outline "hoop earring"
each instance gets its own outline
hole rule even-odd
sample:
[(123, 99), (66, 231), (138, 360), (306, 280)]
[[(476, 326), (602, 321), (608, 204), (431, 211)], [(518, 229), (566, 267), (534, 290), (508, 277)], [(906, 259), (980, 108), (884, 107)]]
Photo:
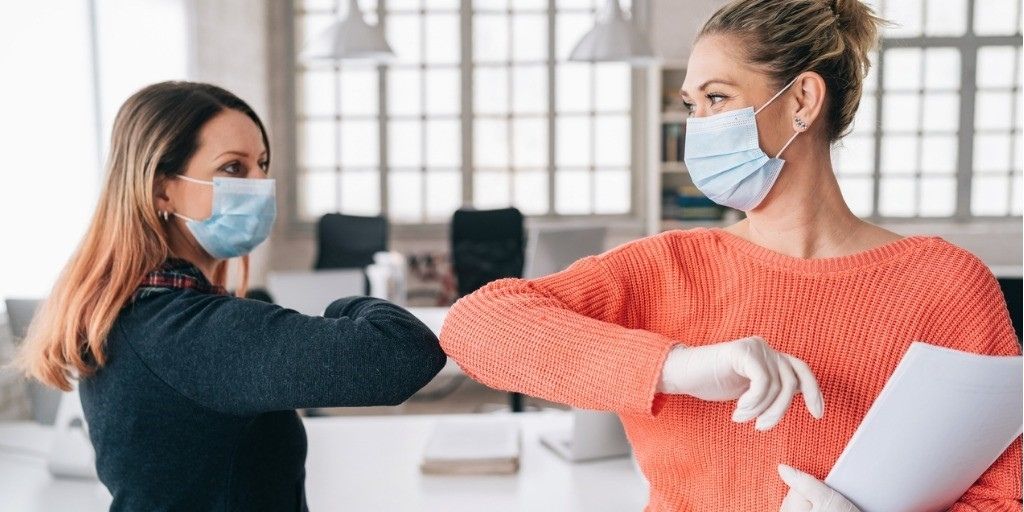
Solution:
[(169, 212), (162, 210), (158, 212), (159, 218), (160, 216), (165, 223), (169, 220)]

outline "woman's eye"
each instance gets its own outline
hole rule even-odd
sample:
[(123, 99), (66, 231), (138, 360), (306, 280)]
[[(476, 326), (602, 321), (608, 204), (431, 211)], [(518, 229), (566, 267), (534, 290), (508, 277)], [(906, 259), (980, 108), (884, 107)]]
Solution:
[(229, 174), (238, 174), (242, 172), (241, 165), (237, 162), (233, 162), (224, 166), (221, 170)]
[(694, 105), (691, 103), (687, 102), (683, 102), (683, 109), (684, 111), (688, 116), (693, 115), (694, 111)]
[(712, 105), (715, 105), (726, 98), (724, 95), (718, 94), (710, 94), (706, 96), (711, 102)]
[(260, 168), (266, 173), (269, 169), (269, 161), (264, 161), (259, 163)]

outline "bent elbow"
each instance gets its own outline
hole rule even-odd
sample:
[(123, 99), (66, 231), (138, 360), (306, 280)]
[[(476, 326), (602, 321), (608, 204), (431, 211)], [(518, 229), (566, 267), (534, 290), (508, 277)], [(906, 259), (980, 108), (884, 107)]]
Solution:
[(392, 381), (396, 383), (384, 399), (384, 405), (399, 405), (405, 402), (426, 385), (437, 375), (447, 362), (447, 358), (441, 348), (436, 337), (429, 330), (425, 335), (417, 336), (416, 348), (408, 351), (404, 356), (408, 364), (400, 365), (394, 365), (395, 369), (400, 369), (401, 374), (394, 375)]

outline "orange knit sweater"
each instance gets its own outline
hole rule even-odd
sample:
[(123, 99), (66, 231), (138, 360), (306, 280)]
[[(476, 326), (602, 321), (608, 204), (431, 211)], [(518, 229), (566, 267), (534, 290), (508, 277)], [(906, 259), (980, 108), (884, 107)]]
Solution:
[[(620, 415), (640, 466), (650, 483), (649, 511), (777, 511), (787, 490), (775, 468), (783, 462), (824, 479), (910, 344), (916, 340), (982, 354), (1013, 355), (1020, 353), (1002, 294), (990, 270), (976, 256), (937, 237), (911, 236), (851, 255), (821, 259), (802, 259), (777, 253), (716, 227), (670, 232), (631, 242), (597, 256), (582, 259), (560, 273), (533, 280), (507, 279), (496, 281), (455, 303), (441, 332), (441, 345), (471, 377), (489, 386), (586, 408), (615, 411)], [(760, 334), (775, 349), (806, 360), (818, 378), (826, 404), (824, 419), (815, 421), (797, 399), (778, 426), (763, 434), (748, 424), (732, 423), (733, 402), (707, 402), (687, 396), (657, 394), (656, 387), (667, 352), (673, 344), (703, 345), (745, 337)], [(1021, 441), (1019, 437), (951, 510), (955, 511), (1021, 511)]]

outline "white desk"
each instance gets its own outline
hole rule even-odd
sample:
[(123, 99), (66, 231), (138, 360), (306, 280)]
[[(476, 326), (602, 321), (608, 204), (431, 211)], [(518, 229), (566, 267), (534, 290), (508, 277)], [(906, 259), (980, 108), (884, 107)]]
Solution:
[(1, 422), (0, 427), (0, 509), (13, 512), (55, 512), (66, 511), (99, 512), (108, 510), (111, 499), (109, 494), (99, 482), (94, 480), (54, 479), (46, 468), (45, 454), (50, 450), (52, 427), (44, 426), (34, 422)]
[(540, 432), (570, 427), (571, 415), (565, 412), (543, 412), (511, 415), (520, 421), (523, 428), (521, 466), (518, 474), (503, 476), (428, 476), (420, 473), (419, 465), (426, 441), (438, 416), (314, 418), (305, 421), (310, 444), (307, 462), (307, 494), (311, 510), (480, 512), (528, 511), (532, 512), (557, 511), (562, 512), (641, 511), (647, 500), (647, 485), (629, 457), (571, 465), (541, 445), (537, 437)]
[[(641, 511), (647, 500), (647, 486), (628, 457), (573, 465), (564, 461), (539, 444), (538, 433), (570, 426), (571, 416), (563, 411), (512, 415), (523, 424), (521, 469), (518, 474), (503, 476), (425, 476), (418, 469), (425, 443), (438, 416), (322, 417), (304, 419), (309, 441), (306, 490), (312, 512), (331, 511), (375, 511), (504, 512)], [(46, 471), (44, 459), (0, 450), (0, 505), (3, 510), (22, 512), (106, 511), (110, 498), (97, 481), (54, 480)], [(25, 424), (0, 424), (0, 443), (44, 451), (48, 448), (48, 427)]]

